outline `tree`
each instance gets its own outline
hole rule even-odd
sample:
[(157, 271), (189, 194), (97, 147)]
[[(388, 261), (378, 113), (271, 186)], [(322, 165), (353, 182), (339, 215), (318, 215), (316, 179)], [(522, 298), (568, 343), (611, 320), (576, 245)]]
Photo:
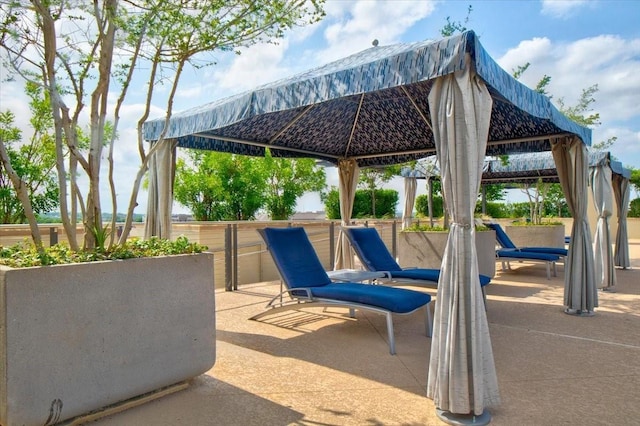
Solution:
[[(138, 77), (148, 83), (144, 110), (138, 122), (138, 147), (141, 163), (140, 169), (134, 180), (125, 225), (120, 241), (125, 241), (130, 230), (140, 184), (146, 172), (150, 156), (161, 146), (165, 132), (152, 148), (145, 150), (141, 127), (148, 117), (156, 88), (163, 83), (170, 84), (165, 106), (165, 130), (173, 111), (173, 100), (181, 77), (186, 67), (198, 68), (214, 64), (211, 51), (234, 51), (241, 47), (281, 38), (287, 29), (317, 21), (323, 16), (322, 0), (228, 1), (186, 0), (178, 2), (156, 0), (85, 2), (71, 2), (63, 0), (33, 0), (29, 2), (17, 0), (0, 4), (0, 45), (4, 50), (6, 61), (19, 76), (44, 88), (49, 96), (54, 124), (60, 208), (62, 221), (71, 247), (78, 251), (74, 225), (76, 204), (80, 202), (85, 230), (84, 247), (93, 248), (97, 234), (103, 231), (99, 186), (103, 147), (108, 146), (109, 180), (111, 189), (113, 212), (117, 212), (113, 179), (113, 148), (117, 134), (120, 111), (135, 73), (147, 73)], [(80, 118), (89, 116), (89, 149), (82, 153), (79, 148)], [(90, 185), (84, 197), (77, 183), (78, 171), (87, 175)], [(109, 115), (114, 120), (111, 138), (104, 131)], [(108, 95), (117, 93), (115, 105), (110, 105)], [(69, 168), (64, 164), (67, 150), (69, 154)], [(68, 194), (71, 201), (71, 210), (67, 204)]]
[(311, 159), (295, 159), (273, 158), (268, 150), (264, 158), (194, 150), (187, 153), (189, 163), (183, 159), (178, 159), (175, 183), (175, 200), (191, 210), (197, 220), (246, 220), (254, 218), (258, 210), (265, 209), (274, 220), (289, 218), (294, 213), (298, 197), (309, 191), (321, 191), (325, 186), (325, 172)]
[(570, 217), (570, 213), (565, 197), (564, 193), (560, 184), (556, 183), (551, 183), (549, 189), (546, 194), (544, 202), (545, 202), (545, 211), (557, 217)]
[(222, 220), (247, 220), (254, 219), (257, 212), (263, 206), (265, 197), (267, 177), (261, 158), (230, 154), (211, 151), (191, 150), (188, 154), (193, 165), (189, 165), (182, 159), (178, 160), (174, 190), (176, 201), (190, 209), (197, 220), (217, 221)]
[[(640, 194), (640, 169), (631, 168), (631, 174), (630, 181), (631, 187), (636, 191), (636, 195)], [(640, 198), (636, 198), (630, 201), (630, 207), (628, 215), (630, 217), (640, 217)]]
[(640, 169), (637, 169), (631, 168), (631, 173), (630, 182), (632, 186), (635, 190), (638, 195), (640, 192)]
[(505, 184), (487, 184), (483, 185), (485, 197), (487, 201), (499, 201), (504, 200), (505, 196)]
[(440, 34), (444, 37), (452, 36), (454, 34), (463, 32), (467, 30), (466, 24), (470, 21), (470, 16), (473, 9), (471, 5), (468, 5), (467, 10), (467, 16), (465, 17), (464, 22), (456, 21), (451, 21), (451, 19), (448, 15), (446, 18), (447, 24), (440, 30)]
[[(416, 197), (415, 206), (416, 211), (419, 217), (424, 217), (429, 218), (428, 195), (424, 194)], [(438, 195), (434, 195), (432, 199), (433, 202), (432, 207), (432, 213), (433, 217), (440, 217), (444, 215), (444, 208), (443, 201), (442, 197)]]
[(630, 202), (629, 212), (628, 213), (628, 217), (640, 217), (640, 198), (636, 198)]
[[(557, 214), (561, 216), (567, 205), (563, 192), (559, 184), (548, 184), (539, 179), (535, 185), (525, 184), (520, 186), (523, 192), (528, 196), (530, 204), (530, 216), (532, 220), (540, 221), (543, 215), (544, 205), (545, 200), (550, 197), (548, 201), (552, 203)], [(587, 88), (584, 88), (576, 104), (572, 106), (566, 104), (563, 98), (557, 98), (556, 103), (560, 112), (573, 121), (585, 127), (592, 128), (601, 125), (599, 113), (593, 112), (592, 105), (596, 102), (595, 95), (599, 89), (597, 83)], [(548, 97), (553, 98), (547, 93), (547, 88), (551, 81), (551, 76), (545, 75), (539, 80), (534, 90)], [(594, 150), (604, 150), (616, 143), (617, 137), (613, 136), (606, 140), (592, 145)], [(531, 64), (527, 63), (512, 70), (512, 75), (518, 80)]]
[(534, 224), (541, 224), (544, 216), (544, 202), (551, 189), (553, 184), (541, 181), (543, 179), (538, 179), (534, 184), (528, 183), (521, 184), (521, 191), (527, 195), (529, 202), (529, 217)]
[(376, 191), (379, 186), (389, 181), (394, 177), (400, 175), (402, 165), (390, 165), (392, 166), (380, 167), (376, 167), (364, 168), (360, 170), (358, 186), (370, 192), (371, 212), (373, 217), (377, 217), (376, 212)]
[[(374, 216), (371, 208), (371, 192), (368, 190), (357, 190), (354, 197), (354, 204), (351, 218), (382, 218), (380, 217), (392, 218), (396, 216), (396, 210), (398, 202), (398, 192), (394, 190), (377, 189), (375, 190), (378, 207), (377, 211), (377, 215)], [(321, 200), (324, 201), (327, 218), (332, 219), (341, 219), (340, 202), (339, 190), (335, 187), (331, 187), (329, 191), (321, 194)]]
[[(48, 212), (56, 208), (58, 204), (58, 189), (55, 179), (55, 147), (51, 133), (52, 123), (48, 100), (43, 94), (41, 88), (31, 83), (26, 83), (25, 92), (30, 99), (29, 105), (32, 116), (30, 122), (33, 132), (31, 137), (27, 140), (23, 140), (21, 130), (14, 126), (14, 115), (11, 111), (0, 112), (0, 133), (5, 149), (8, 161), (19, 179), (35, 215)], [(20, 201), (18, 194), (7, 172), (0, 174), (0, 223), (24, 223), (28, 220), (24, 207)]]
[(326, 187), (326, 174), (324, 169), (316, 165), (316, 161), (312, 159), (296, 159), (276, 158), (272, 157), (268, 149), (263, 161), (264, 171), (267, 176), (267, 184), (265, 194), (265, 208), (272, 220), (282, 220), (290, 218), (295, 212), (297, 199), (306, 192), (321, 191)]

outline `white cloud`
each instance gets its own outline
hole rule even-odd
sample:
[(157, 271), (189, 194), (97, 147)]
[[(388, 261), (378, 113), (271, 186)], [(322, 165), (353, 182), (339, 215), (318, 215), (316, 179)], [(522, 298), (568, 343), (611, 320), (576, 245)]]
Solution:
[(592, 106), (594, 112), (599, 112), (603, 128), (608, 128), (610, 123), (640, 117), (640, 72), (640, 39), (624, 39), (618, 36), (603, 35), (595, 37), (582, 39), (568, 43), (555, 43), (546, 38), (537, 38), (523, 41), (497, 60), (503, 68), (509, 72), (518, 65), (531, 64), (520, 81), (533, 88), (544, 74), (552, 76), (548, 91), (554, 99), (563, 98), (567, 106), (575, 105), (583, 90), (597, 84), (599, 89), (593, 97), (597, 100)]
[(328, 45), (326, 49), (316, 52), (316, 57), (320, 63), (331, 61), (365, 49), (371, 47), (372, 40), (377, 39), (381, 45), (395, 43), (404, 32), (418, 21), (428, 16), (434, 11), (435, 2), (429, 1), (402, 1), (386, 2), (358, 1), (356, 2), (346, 2), (328, 14), (328, 21), (332, 23), (325, 29), (324, 34)]
[(277, 44), (261, 44), (252, 46), (242, 50), (241, 55), (237, 56), (230, 67), (221, 70), (216, 69), (211, 78), (223, 89), (231, 90), (234, 94), (278, 79), (290, 74), (291, 71), (281, 65), (285, 53), (289, 45), (288, 40), (284, 39)]
[(552, 51), (553, 47), (551, 41), (547, 38), (532, 38), (534, 39), (521, 41), (516, 47), (508, 50), (501, 58), (497, 58), (497, 61), (503, 69), (510, 73), (514, 70), (529, 63), (530, 65), (529, 69), (521, 76), (520, 81), (530, 87), (534, 87), (540, 77), (533, 75), (532, 69), (537, 68), (544, 70), (555, 57)]
[(584, 0), (542, 0), (542, 8), (541, 13), (544, 15), (550, 16), (554, 18), (568, 18), (571, 13), (579, 9), (588, 5), (590, 1)]
[[(406, 1), (384, 2), (360, 1), (356, 2), (330, 1), (325, 4), (326, 17), (323, 21), (304, 27), (295, 28), (276, 44), (258, 44), (241, 50), (241, 55), (220, 54), (218, 63), (210, 68), (196, 71), (199, 78), (185, 77), (176, 97), (176, 111), (184, 109), (182, 105), (192, 105), (207, 102), (247, 90), (279, 79), (370, 47), (374, 38), (385, 44), (396, 42), (400, 35), (419, 20), (433, 12), (435, 2), (427, 1)], [(302, 52), (292, 55), (293, 51), (324, 27), (324, 39), (328, 45), (325, 49)]]
[(24, 91), (24, 85), (21, 80), (8, 82), (4, 80), (9, 76), (0, 65), (0, 79), (3, 88), (0, 91), (0, 112), (11, 111), (14, 115), (14, 126), (21, 129), (23, 138), (27, 138), (31, 136), (28, 132), (31, 132), (31, 126), (29, 122), (31, 115), (28, 104), (29, 100)]
[[(615, 136), (617, 139), (613, 146), (609, 149), (615, 158), (625, 165), (629, 165), (629, 158), (640, 158), (640, 130), (634, 131), (625, 127), (604, 127), (593, 130), (593, 139), (595, 143), (603, 141)], [(636, 168), (640, 167), (640, 164), (630, 164)]]

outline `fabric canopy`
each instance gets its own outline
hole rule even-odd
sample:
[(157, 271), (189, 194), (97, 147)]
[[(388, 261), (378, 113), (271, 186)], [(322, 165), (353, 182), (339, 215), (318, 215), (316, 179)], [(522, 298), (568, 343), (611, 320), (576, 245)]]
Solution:
[[(342, 158), (354, 158), (360, 167), (400, 163), (435, 154), (435, 145), (427, 96), (435, 79), (470, 66), (486, 84), (493, 100), (486, 155), (498, 155), (515, 152), (534, 152), (551, 150), (549, 136), (568, 133), (575, 134), (586, 144), (591, 144), (591, 131), (568, 119), (557, 110), (546, 97), (524, 86), (499, 67), (483, 48), (474, 32), (468, 32), (440, 40), (373, 47), (340, 60), (257, 88), (253, 90), (175, 114), (170, 119), (165, 138), (177, 140), (178, 147), (204, 149), (250, 155), (263, 156), (265, 148), (269, 147), (273, 156), (298, 157), (305, 156), (327, 160), (336, 164)], [(156, 119), (144, 124), (144, 138), (154, 142), (162, 135), (165, 119)], [(468, 54), (471, 63), (465, 62)]]
[(616, 285), (616, 279), (611, 238), (610, 223), (610, 218), (613, 213), (613, 202), (612, 171), (607, 165), (599, 164), (594, 167), (590, 167), (590, 179), (592, 192), (595, 206), (598, 216), (596, 227), (594, 251), (595, 261), (594, 263), (596, 282), (597, 287), (607, 291)]
[[(588, 153), (591, 187), (598, 216), (594, 249), (594, 266), (598, 288), (609, 289), (615, 285), (616, 281), (614, 264), (623, 268), (629, 267), (629, 256), (626, 217), (628, 206), (628, 183), (631, 172), (619, 162), (612, 159), (610, 153), (605, 151), (596, 151)], [(539, 180), (556, 183), (560, 181), (559, 172), (551, 152), (515, 154), (508, 157), (508, 162), (501, 159), (485, 159), (482, 182), (487, 184), (510, 183), (534, 183)], [(613, 207), (613, 194), (615, 194), (618, 211), (618, 229), (615, 245), (615, 257), (613, 252), (609, 221)], [(413, 169), (404, 168), (401, 175), (416, 178), (430, 177), (433, 172), (425, 172), (419, 161)]]
[[(448, 200), (447, 212), (452, 221), (446, 247), (444, 252), (436, 299), (435, 316), (427, 390), (427, 395), (431, 397), (439, 410), (456, 414), (469, 413), (478, 416), (484, 415), (484, 407), (499, 403), (499, 394), (489, 334), (488, 324), (480, 285), (475, 238), (474, 211), (480, 180), (490, 118), (492, 100), (483, 81), (468, 69), (438, 80), (429, 96), (429, 101), (434, 118), (438, 158), (442, 171), (442, 185), (444, 198)], [(468, 371), (483, 372), (470, 380)]]
[(614, 261), (615, 265), (624, 268), (622, 269), (630, 268), (630, 262), (628, 236), (627, 223), (627, 218), (630, 195), (630, 178), (620, 174), (614, 174), (612, 178), (614, 195), (615, 197), (618, 215), (618, 225), (615, 244)]
[[(346, 226), (350, 225), (349, 220), (351, 218), (359, 174), (359, 169), (355, 160), (341, 160), (338, 166), (339, 178), (340, 208), (341, 216), (341, 225)], [(352, 269), (354, 264), (353, 257), (347, 238), (342, 229), (340, 229), (338, 239), (334, 264), (334, 269)]]
[(558, 171), (559, 180), (566, 198), (568, 206), (573, 218), (571, 237), (571, 242), (565, 264), (565, 284), (564, 297), (565, 313), (581, 315), (594, 315), (594, 308), (598, 306), (597, 290), (595, 282), (595, 274), (593, 262), (594, 258), (591, 235), (587, 216), (588, 166), (588, 156), (586, 147), (575, 137), (563, 137), (552, 140), (552, 152)]
[(173, 186), (176, 166), (175, 143), (169, 140), (164, 140), (156, 143), (155, 149), (149, 154), (150, 158), (147, 212), (147, 216), (145, 222), (145, 239), (155, 235), (167, 239), (171, 238), (171, 211), (173, 200)]
[[(488, 184), (499, 183), (534, 183), (540, 179), (544, 182), (559, 182), (558, 171), (553, 157), (550, 152), (538, 152), (536, 153), (529, 153), (510, 155), (506, 162), (501, 159), (491, 159), (487, 161), (486, 168), (483, 174), (482, 182)], [(595, 167), (599, 165), (605, 166), (611, 169), (612, 173), (620, 175), (628, 179), (631, 171), (623, 167), (621, 163), (612, 159), (609, 151), (595, 151), (588, 154), (589, 167)]]
[[(598, 215), (598, 222), (596, 228), (594, 256), (594, 263), (598, 288), (608, 289), (616, 284), (615, 265), (629, 267), (628, 255), (627, 214), (629, 199), (623, 195), (628, 191), (628, 184), (631, 173), (629, 169), (624, 168), (620, 162), (612, 159), (610, 153), (606, 151), (595, 151), (588, 154), (589, 167), (591, 171), (591, 186)], [(490, 161), (487, 170), (483, 175), (483, 183), (533, 183), (540, 179), (544, 182), (560, 182), (559, 174), (553, 156), (548, 152), (511, 155), (506, 163), (498, 159)], [(618, 213), (618, 229), (615, 242), (615, 257), (613, 251), (610, 231), (609, 218), (612, 214), (612, 194), (616, 195), (616, 202)]]
[(419, 160), (411, 167), (402, 167), (401, 172), (401, 176), (405, 178), (405, 204), (403, 212), (403, 229), (410, 226), (412, 222), (413, 207), (415, 203), (415, 199), (417, 190), (417, 179), (425, 179), (427, 187), (429, 225), (434, 226), (433, 215), (433, 179), (440, 179), (440, 173), (436, 156), (431, 156)]
[[(359, 167), (396, 164), (436, 154), (443, 170), (443, 187), (452, 224), (439, 285), (427, 391), (439, 410), (452, 414), (473, 415), (486, 412), (484, 407), (499, 402), (498, 389), (485, 310), (480, 292), (474, 229), (470, 224), (472, 201), (476, 199), (484, 155), (550, 150), (554, 138), (569, 137), (583, 145), (591, 144), (591, 131), (567, 119), (541, 94), (524, 86), (499, 67), (483, 48), (474, 32), (468, 31), (442, 40), (374, 47), (334, 62), (249, 91), (174, 115), (164, 129), (165, 119), (148, 121), (144, 126), (145, 140), (156, 141), (164, 137), (175, 141), (178, 147), (214, 150), (239, 154), (262, 156), (268, 147), (274, 157), (312, 157), (341, 165), (343, 171), (346, 159)], [(347, 203), (350, 195), (345, 184), (340, 202)], [(570, 188), (582, 195), (586, 188), (586, 187)]]
[(406, 229), (410, 227), (412, 223), (412, 216), (413, 208), (415, 203), (415, 199), (417, 187), (417, 179), (414, 177), (408, 177), (404, 179), (405, 189), (404, 193), (405, 197), (405, 202), (403, 211), (402, 222), (402, 230)]

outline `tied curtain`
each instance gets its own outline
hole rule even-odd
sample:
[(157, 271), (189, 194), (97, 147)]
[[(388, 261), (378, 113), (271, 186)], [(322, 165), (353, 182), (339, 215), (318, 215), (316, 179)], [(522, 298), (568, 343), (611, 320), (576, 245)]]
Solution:
[(576, 136), (566, 136), (551, 139), (552, 151), (557, 169), (560, 183), (573, 219), (574, 218), (568, 255), (565, 261), (565, 285), (564, 298), (565, 312), (572, 314), (585, 315), (592, 315), (598, 304), (597, 291), (593, 261), (594, 257), (590, 229), (587, 216), (588, 195), (588, 155), (586, 145)]
[(417, 187), (417, 179), (414, 177), (404, 177), (404, 190), (405, 200), (402, 221), (402, 230), (406, 229), (410, 227), (412, 223), (412, 215), (415, 202)]
[(608, 164), (600, 164), (590, 169), (590, 179), (594, 202), (598, 216), (595, 236), (594, 257), (594, 267), (597, 287), (606, 290), (616, 285), (616, 277), (613, 256), (610, 227), (610, 218), (613, 212), (612, 175), (612, 171)]
[(618, 223), (615, 246), (614, 259), (615, 265), (625, 269), (630, 267), (630, 260), (628, 244), (627, 218), (630, 194), (629, 179), (617, 174), (613, 176), (613, 188), (617, 207)]
[[(348, 226), (351, 218), (359, 174), (359, 168), (355, 160), (342, 160), (338, 162), (339, 184), (341, 223), (342, 226)], [(339, 232), (335, 255), (334, 270), (343, 269), (353, 269), (354, 265), (353, 257), (348, 240), (342, 229)]]
[(427, 397), (432, 398), (437, 409), (455, 414), (482, 415), (486, 406), (498, 404), (500, 399), (486, 313), (480, 285), (475, 240), (474, 211), (480, 183), (492, 108), (492, 99), (485, 84), (468, 65), (465, 70), (437, 79), (429, 95), (429, 103), (438, 160), (440, 164), (443, 194), (446, 201), (446, 215), (450, 216), (451, 222), (438, 285), (427, 389)]
[(148, 196), (147, 215), (145, 227), (145, 239), (155, 236), (162, 238), (171, 239), (171, 225), (173, 194), (173, 185), (175, 173), (176, 159), (176, 143), (172, 140), (162, 140), (154, 143), (159, 144), (155, 150), (149, 154), (149, 175)]

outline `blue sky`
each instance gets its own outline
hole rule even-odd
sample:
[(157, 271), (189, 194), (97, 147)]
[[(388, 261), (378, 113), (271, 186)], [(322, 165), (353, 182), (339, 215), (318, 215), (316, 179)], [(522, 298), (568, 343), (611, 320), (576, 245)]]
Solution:
[[(373, 40), (377, 39), (381, 45), (438, 38), (448, 16), (454, 21), (465, 21), (469, 4), (473, 8), (466, 26), (477, 33), (484, 48), (507, 72), (529, 61), (530, 67), (520, 81), (532, 87), (545, 75), (552, 76), (548, 90), (554, 99), (563, 98), (566, 105), (574, 105), (583, 89), (598, 84), (593, 112), (599, 112), (602, 124), (592, 130), (595, 144), (616, 135), (619, 139), (609, 150), (626, 166), (640, 168), (640, 8), (640, 1), (631, 0), (543, 1), (349, 1), (327, 0), (325, 7), (327, 18), (312, 26), (295, 29), (276, 45), (258, 45), (243, 50), (241, 55), (211, 53), (218, 64), (212, 67), (185, 71), (174, 106), (175, 111), (183, 110), (281, 78), (370, 47)], [(123, 119), (119, 128), (121, 139), (116, 148), (116, 163), (118, 182), (119, 211), (123, 211), (130, 194), (130, 177), (136, 172), (138, 163), (135, 142), (135, 122), (142, 108), (142, 98), (133, 93), (122, 112)], [(26, 110), (26, 104), (21, 99), (21, 88), (4, 85), (0, 98), (0, 109)], [(298, 209), (305, 211), (323, 209), (316, 194), (308, 194), (299, 202)], [(166, 99), (159, 99), (151, 118), (162, 116)], [(338, 183), (336, 169), (327, 169), (329, 185)], [(138, 197), (139, 206), (136, 212), (145, 213), (146, 193)], [(391, 181), (388, 187), (398, 189), (402, 198), (402, 179)], [(142, 93), (145, 82), (136, 86)], [(184, 208), (176, 205), (175, 211), (184, 212)]]

